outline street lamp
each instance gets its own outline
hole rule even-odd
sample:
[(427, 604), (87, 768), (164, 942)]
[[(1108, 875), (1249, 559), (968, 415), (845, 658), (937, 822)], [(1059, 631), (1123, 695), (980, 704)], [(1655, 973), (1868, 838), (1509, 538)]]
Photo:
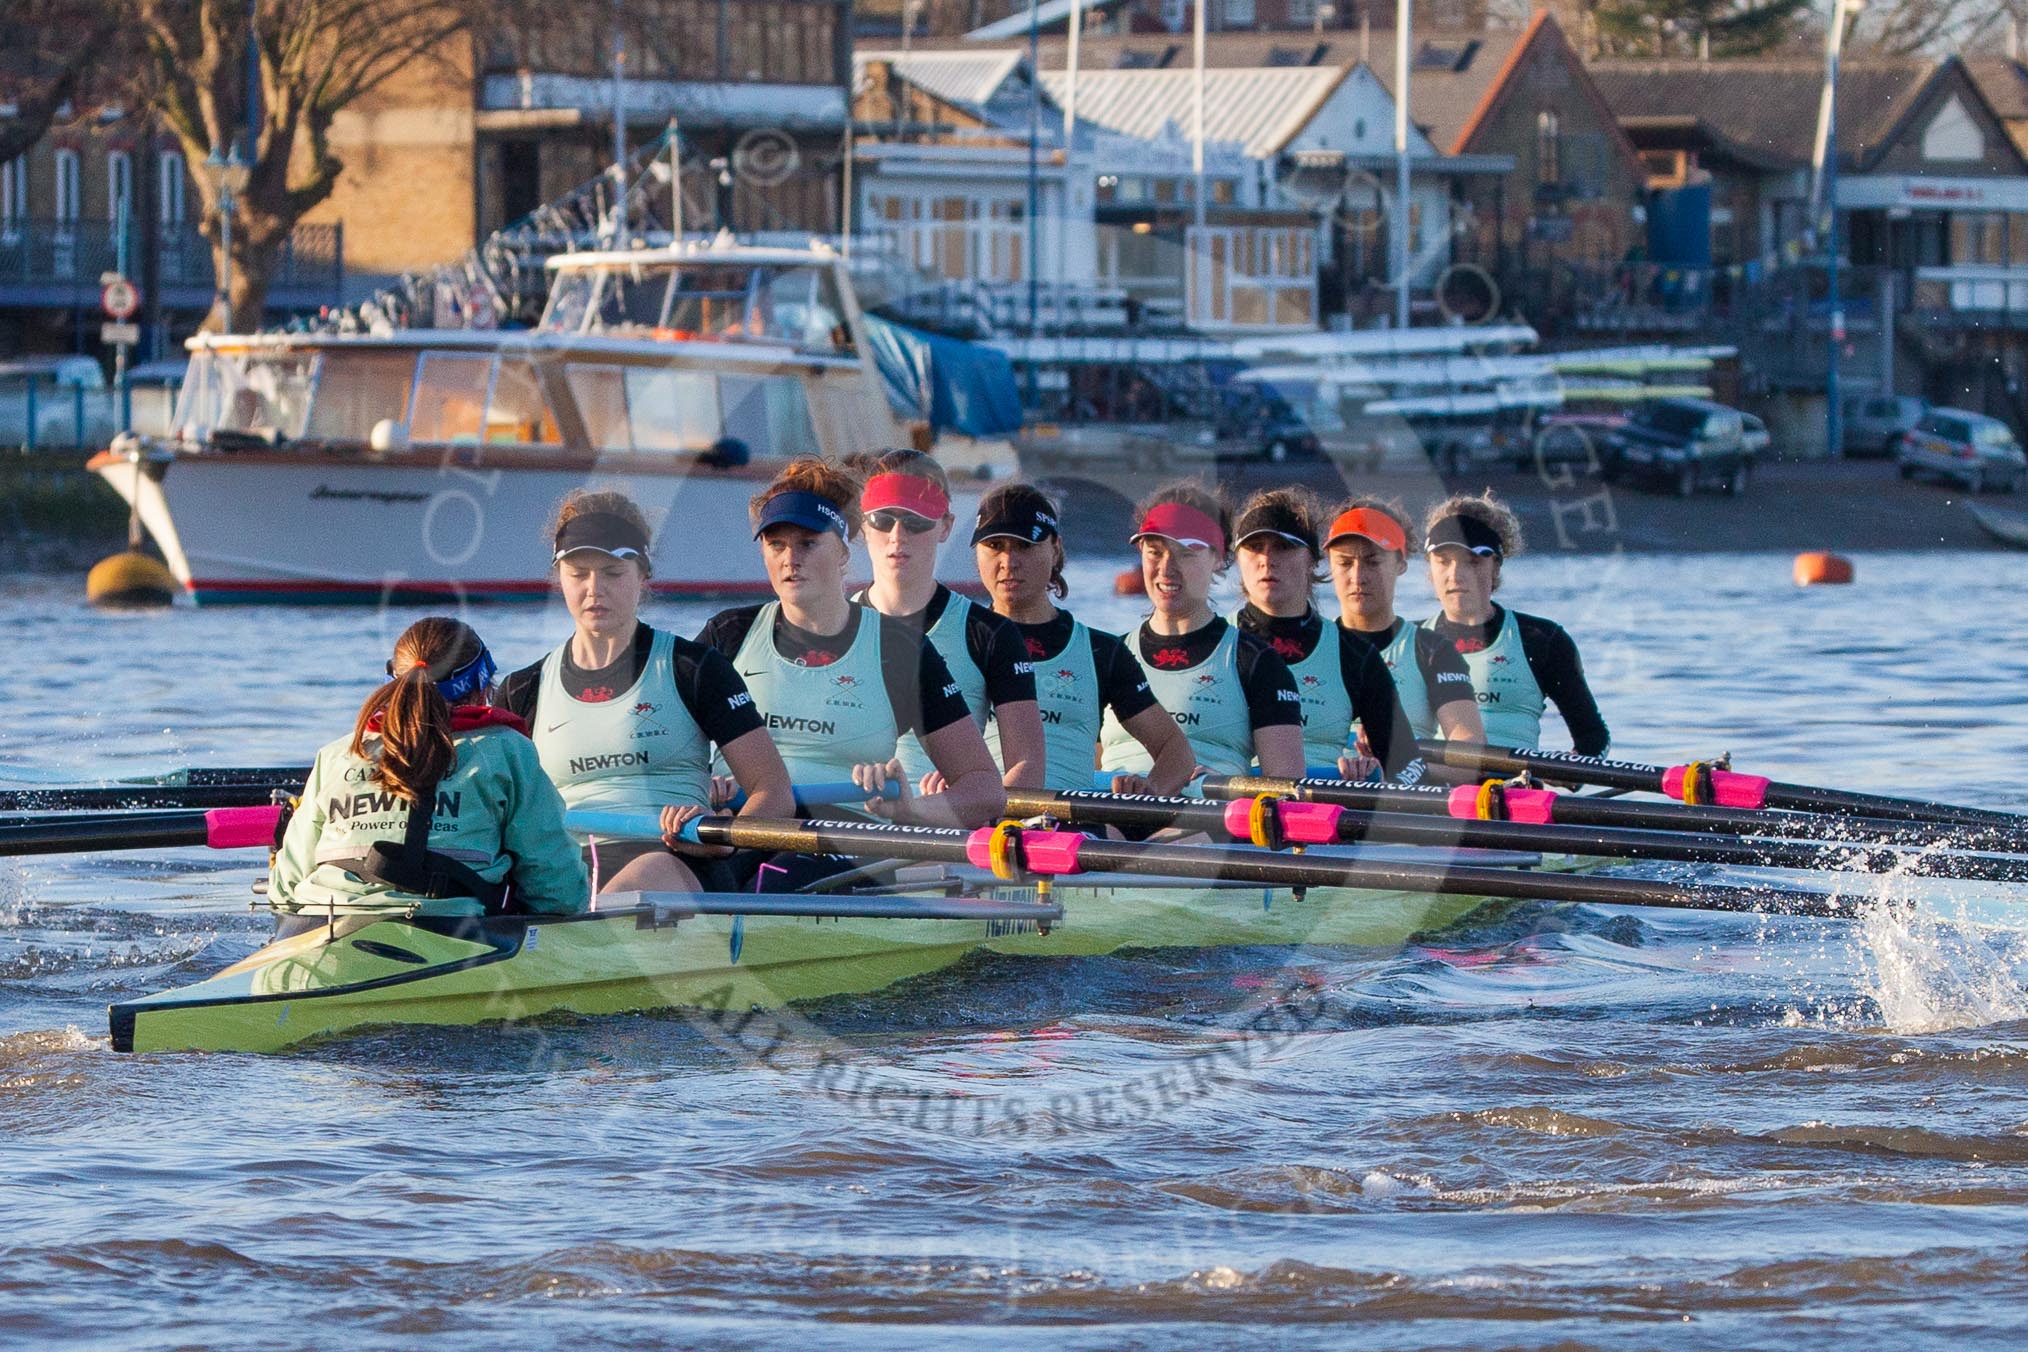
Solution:
[(220, 221), (221, 264), (216, 279), (215, 304), (220, 313), (223, 331), (231, 332), (232, 318), (230, 297), (232, 258), (232, 220), (237, 196), (244, 190), (250, 174), (250, 167), (241, 160), (236, 143), (223, 157), (215, 144), (205, 162), (204, 168), (214, 190)]

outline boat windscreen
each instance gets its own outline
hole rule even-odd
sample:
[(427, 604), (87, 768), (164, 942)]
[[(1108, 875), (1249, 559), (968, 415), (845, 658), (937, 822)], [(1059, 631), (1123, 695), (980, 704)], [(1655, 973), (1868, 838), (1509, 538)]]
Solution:
[(205, 431), (219, 430), (269, 438), (294, 439), (303, 434), (317, 372), (316, 352), (286, 349), (275, 351), (217, 351), (200, 355), (190, 365), (177, 415), (177, 424)]

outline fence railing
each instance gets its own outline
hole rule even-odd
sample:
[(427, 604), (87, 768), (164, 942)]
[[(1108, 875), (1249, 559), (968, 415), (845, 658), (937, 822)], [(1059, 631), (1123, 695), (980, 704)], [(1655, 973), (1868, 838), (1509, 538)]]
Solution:
[[(68, 290), (84, 301), (97, 293), (101, 275), (116, 268), (120, 251), (116, 230), (103, 221), (13, 217), (0, 222), (0, 293), (9, 289)], [(294, 304), (311, 296), (336, 300), (343, 283), (343, 224), (299, 224), (282, 248), (270, 287), (277, 299)], [(158, 279), (165, 293), (174, 290), (209, 292), (215, 286), (211, 245), (192, 222), (164, 224), (157, 239)], [(131, 229), (127, 241), (128, 273), (138, 279), (143, 274), (141, 231)]]

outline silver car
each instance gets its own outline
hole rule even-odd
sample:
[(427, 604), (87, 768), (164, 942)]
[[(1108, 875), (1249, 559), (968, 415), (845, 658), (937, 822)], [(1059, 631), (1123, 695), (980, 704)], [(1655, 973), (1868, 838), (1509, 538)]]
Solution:
[(1899, 475), (1905, 480), (1929, 473), (1943, 481), (1960, 483), (1972, 494), (1990, 486), (2004, 492), (2014, 492), (2028, 475), (2028, 460), (2006, 422), (1967, 410), (1945, 407), (1932, 410), (1900, 438), (1896, 453)]
[(1841, 438), (1844, 453), (1849, 456), (1895, 456), (1900, 437), (1915, 426), (1931, 410), (1927, 400), (1914, 396), (1889, 394), (1856, 398), (1846, 403)]

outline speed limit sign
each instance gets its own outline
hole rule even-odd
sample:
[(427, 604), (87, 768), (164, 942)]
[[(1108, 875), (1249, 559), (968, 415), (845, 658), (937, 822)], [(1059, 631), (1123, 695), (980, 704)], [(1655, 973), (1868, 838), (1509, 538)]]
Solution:
[(124, 276), (112, 275), (104, 284), (101, 295), (102, 309), (107, 316), (115, 320), (126, 320), (136, 313), (140, 304), (140, 295), (137, 287)]

